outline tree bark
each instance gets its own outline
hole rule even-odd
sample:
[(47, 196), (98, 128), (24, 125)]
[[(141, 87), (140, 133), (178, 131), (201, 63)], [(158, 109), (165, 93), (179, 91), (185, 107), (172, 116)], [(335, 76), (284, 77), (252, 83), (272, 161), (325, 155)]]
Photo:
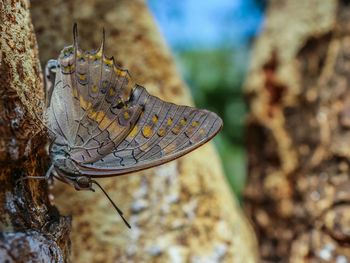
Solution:
[(33, 176), (41, 176), (45, 174), (48, 161), (44, 148), (45, 134), (41, 131), (40, 122), (35, 121), (34, 109), (37, 114), (41, 113), (40, 105), (43, 100), (43, 90), (40, 65), (36, 40), (31, 21), (28, 0), (20, 1), (0, 1), (0, 8), (0, 97), (0, 248), (0, 262), (68, 262), (69, 246), (70, 218), (60, 216), (56, 208), (51, 205), (48, 196), (48, 190), (46, 181), (30, 180), (17, 181), (18, 179)]
[[(122, 209), (133, 225), (131, 230), (126, 228), (106, 199), (101, 193), (79, 192), (66, 186), (58, 185), (54, 191), (58, 206), (67, 213), (73, 215), (73, 230), (72, 234), (74, 262), (213, 262), (257, 262), (255, 242), (254, 236), (226, 184), (218, 156), (212, 145), (208, 144), (192, 154), (166, 165), (128, 176), (100, 180), (110, 195)], [(34, 0), (33, 5), (33, 19), (38, 36), (43, 64), (50, 58), (56, 58), (61, 49), (72, 42), (72, 26), (74, 21), (78, 22), (81, 43), (83, 47), (91, 49), (99, 46), (102, 38), (102, 27), (106, 29), (107, 55), (113, 55), (122, 67), (129, 69), (134, 79), (151, 93), (174, 103), (187, 104), (192, 103), (188, 90), (178, 74), (171, 56), (162, 39), (144, 2), (140, 0), (124, 0), (114, 1), (110, 0), (44, 1)]]
[(350, 137), (350, 94), (349, 90), (350, 56), (350, 7), (347, 1), (318, 1), (286, 0), (284, 1), (270, 1), (267, 13), (265, 29), (255, 45), (251, 70), (247, 78), (246, 91), (250, 108), (248, 128), (249, 183), (245, 193), (246, 208), (255, 226), (259, 241), (261, 256), (267, 262), (350, 262), (350, 233), (349, 229), (350, 207), (350, 181), (349, 177)]

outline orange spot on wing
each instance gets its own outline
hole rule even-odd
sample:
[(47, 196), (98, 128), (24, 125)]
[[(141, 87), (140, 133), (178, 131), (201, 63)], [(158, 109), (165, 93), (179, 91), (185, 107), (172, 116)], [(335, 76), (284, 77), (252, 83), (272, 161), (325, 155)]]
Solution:
[(78, 92), (76, 88), (73, 88), (73, 96), (76, 98), (78, 98)]
[(177, 125), (179, 126), (174, 127), (171, 131), (176, 135), (178, 135), (180, 133), (182, 126), (181, 126)]
[(164, 137), (166, 133), (165, 129), (161, 128), (160, 128), (157, 133), (160, 137)]
[(129, 137), (135, 137), (138, 131), (138, 128), (136, 124), (129, 134), (128, 138)]
[(197, 121), (193, 121), (195, 122), (192, 122), (191, 126), (193, 127), (197, 127), (199, 124), (199, 122)]
[(175, 135), (178, 135), (184, 127), (186, 125), (187, 121), (184, 117), (183, 119), (181, 119), (177, 125), (171, 130)]
[(106, 64), (104, 65), (111, 66), (113, 65), (113, 61), (109, 59), (108, 60), (105, 56), (103, 59), (103, 62)]
[(168, 145), (164, 150), (166, 154), (167, 154), (171, 153), (177, 149), (177, 145), (175, 143), (171, 143), (173, 144)]
[(115, 95), (116, 93), (113, 88), (110, 88), (109, 91), (109, 96), (111, 96), (111, 97)]
[(158, 121), (158, 116), (156, 115), (154, 115), (152, 119), (152, 121), (155, 125)]
[(149, 125), (145, 125), (142, 130), (142, 132), (144, 136), (144, 137), (149, 138), (151, 137), (153, 133), (152, 129)]
[(81, 108), (83, 108), (85, 110), (89, 109), (90, 107), (91, 109), (91, 104), (92, 106), (91, 102), (86, 101), (82, 96), (79, 97), (79, 101)]
[(108, 126), (108, 128), (112, 127), (110, 120), (107, 118), (105, 118), (100, 122), (99, 127), (102, 131), (103, 130), (107, 128)]
[(97, 93), (98, 91), (98, 87), (95, 85), (93, 85), (91, 89), (93, 93)]
[(123, 114), (124, 119), (126, 120), (130, 119), (130, 115), (128, 111), (125, 111)]
[(97, 116), (97, 112), (92, 109), (91, 109), (89, 110), (88, 111), (88, 117), (93, 120), (95, 120), (96, 116)]
[(77, 74), (77, 75), (79, 79), (79, 80), (84, 81), (85, 81), (87, 77), (86, 76), (85, 74)]
[(169, 118), (167, 121), (167, 125), (170, 125), (168, 126), (172, 125), (173, 121), (172, 118)]
[(112, 122), (109, 127), (107, 127), (108, 132), (111, 134), (119, 135), (120, 133), (124, 131), (124, 127), (123, 129), (119, 124), (118, 126), (117, 122)]
[(95, 120), (98, 122), (100, 122), (104, 119), (105, 120), (110, 121), (108, 118), (103, 118), (106, 116), (104, 112), (100, 111), (98, 111), (97, 115)]

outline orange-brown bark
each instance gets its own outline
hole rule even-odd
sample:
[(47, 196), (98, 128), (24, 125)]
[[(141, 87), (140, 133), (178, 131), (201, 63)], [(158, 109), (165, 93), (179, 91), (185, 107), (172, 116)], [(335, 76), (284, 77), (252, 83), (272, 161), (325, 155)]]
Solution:
[(349, 217), (350, 213), (349, 112), (349, 86), (350, 8), (346, 1), (288, 1), (271, 1), (268, 9), (265, 30), (256, 43), (251, 69), (246, 86), (246, 90), (249, 96), (250, 111), (248, 127), (249, 183), (245, 193), (246, 207), (255, 225), (259, 239), (262, 258), (267, 262), (350, 262), (350, 252)]
[(21, 178), (44, 175), (47, 161), (44, 149), (45, 135), (40, 132), (40, 127), (31, 113), (35, 110), (40, 114), (40, 102), (43, 98), (41, 73), (35, 36), (31, 22), (28, 1), (1, 1), (0, 6), (0, 94), (0, 232), (0, 262), (68, 262), (69, 244), (70, 218), (60, 217), (56, 208), (50, 205), (46, 181), (29, 180), (17, 181)]

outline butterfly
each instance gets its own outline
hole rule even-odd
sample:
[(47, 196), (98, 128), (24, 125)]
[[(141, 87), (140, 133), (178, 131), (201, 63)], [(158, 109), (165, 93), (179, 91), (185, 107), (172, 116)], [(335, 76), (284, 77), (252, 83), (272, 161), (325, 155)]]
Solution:
[(103, 40), (99, 49), (92, 51), (84, 51), (79, 47), (76, 23), (73, 28), (74, 43), (62, 50), (57, 60), (49, 60), (45, 69), (46, 85), (46, 108), (44, 114), (44, 124), (47, 128), (51, 142), (49, 149), (49, 153), (52, 163), (46, 174), (45, 178), (55, 178), (73, 186), (78, 190), (93, 190), (93, 184), (98, 186), (108, 198), (126, 224), (130, 228), (121, 211), (114, 203), (105, 191), (95, 179), (122, 175), (160, 165), (180, 157), (204, 144), (216, 135), (222, 127), (223, 122), (215, 113), (187, 106), (182, 106), (163, 101), (159, 98), (148, 93), (145, 88), (133, 82), (128, 71), (120, 67), (115, 63), (114, 58), (105, 56), (105, 35), (103, 30)]

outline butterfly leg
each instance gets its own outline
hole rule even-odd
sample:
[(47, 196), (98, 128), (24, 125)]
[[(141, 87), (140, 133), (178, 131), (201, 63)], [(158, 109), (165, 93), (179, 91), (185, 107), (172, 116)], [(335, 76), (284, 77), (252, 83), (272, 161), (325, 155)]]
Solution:
[(54, 164), (53, 166), (52, 164), (44, 176), (28, 176), (19, 178), (16, 182), (17, 185), (20, 181), (28, 180), (31, 179), (44, 180), (48, 181), (50, 179), (52, 172), (54, 168)]

